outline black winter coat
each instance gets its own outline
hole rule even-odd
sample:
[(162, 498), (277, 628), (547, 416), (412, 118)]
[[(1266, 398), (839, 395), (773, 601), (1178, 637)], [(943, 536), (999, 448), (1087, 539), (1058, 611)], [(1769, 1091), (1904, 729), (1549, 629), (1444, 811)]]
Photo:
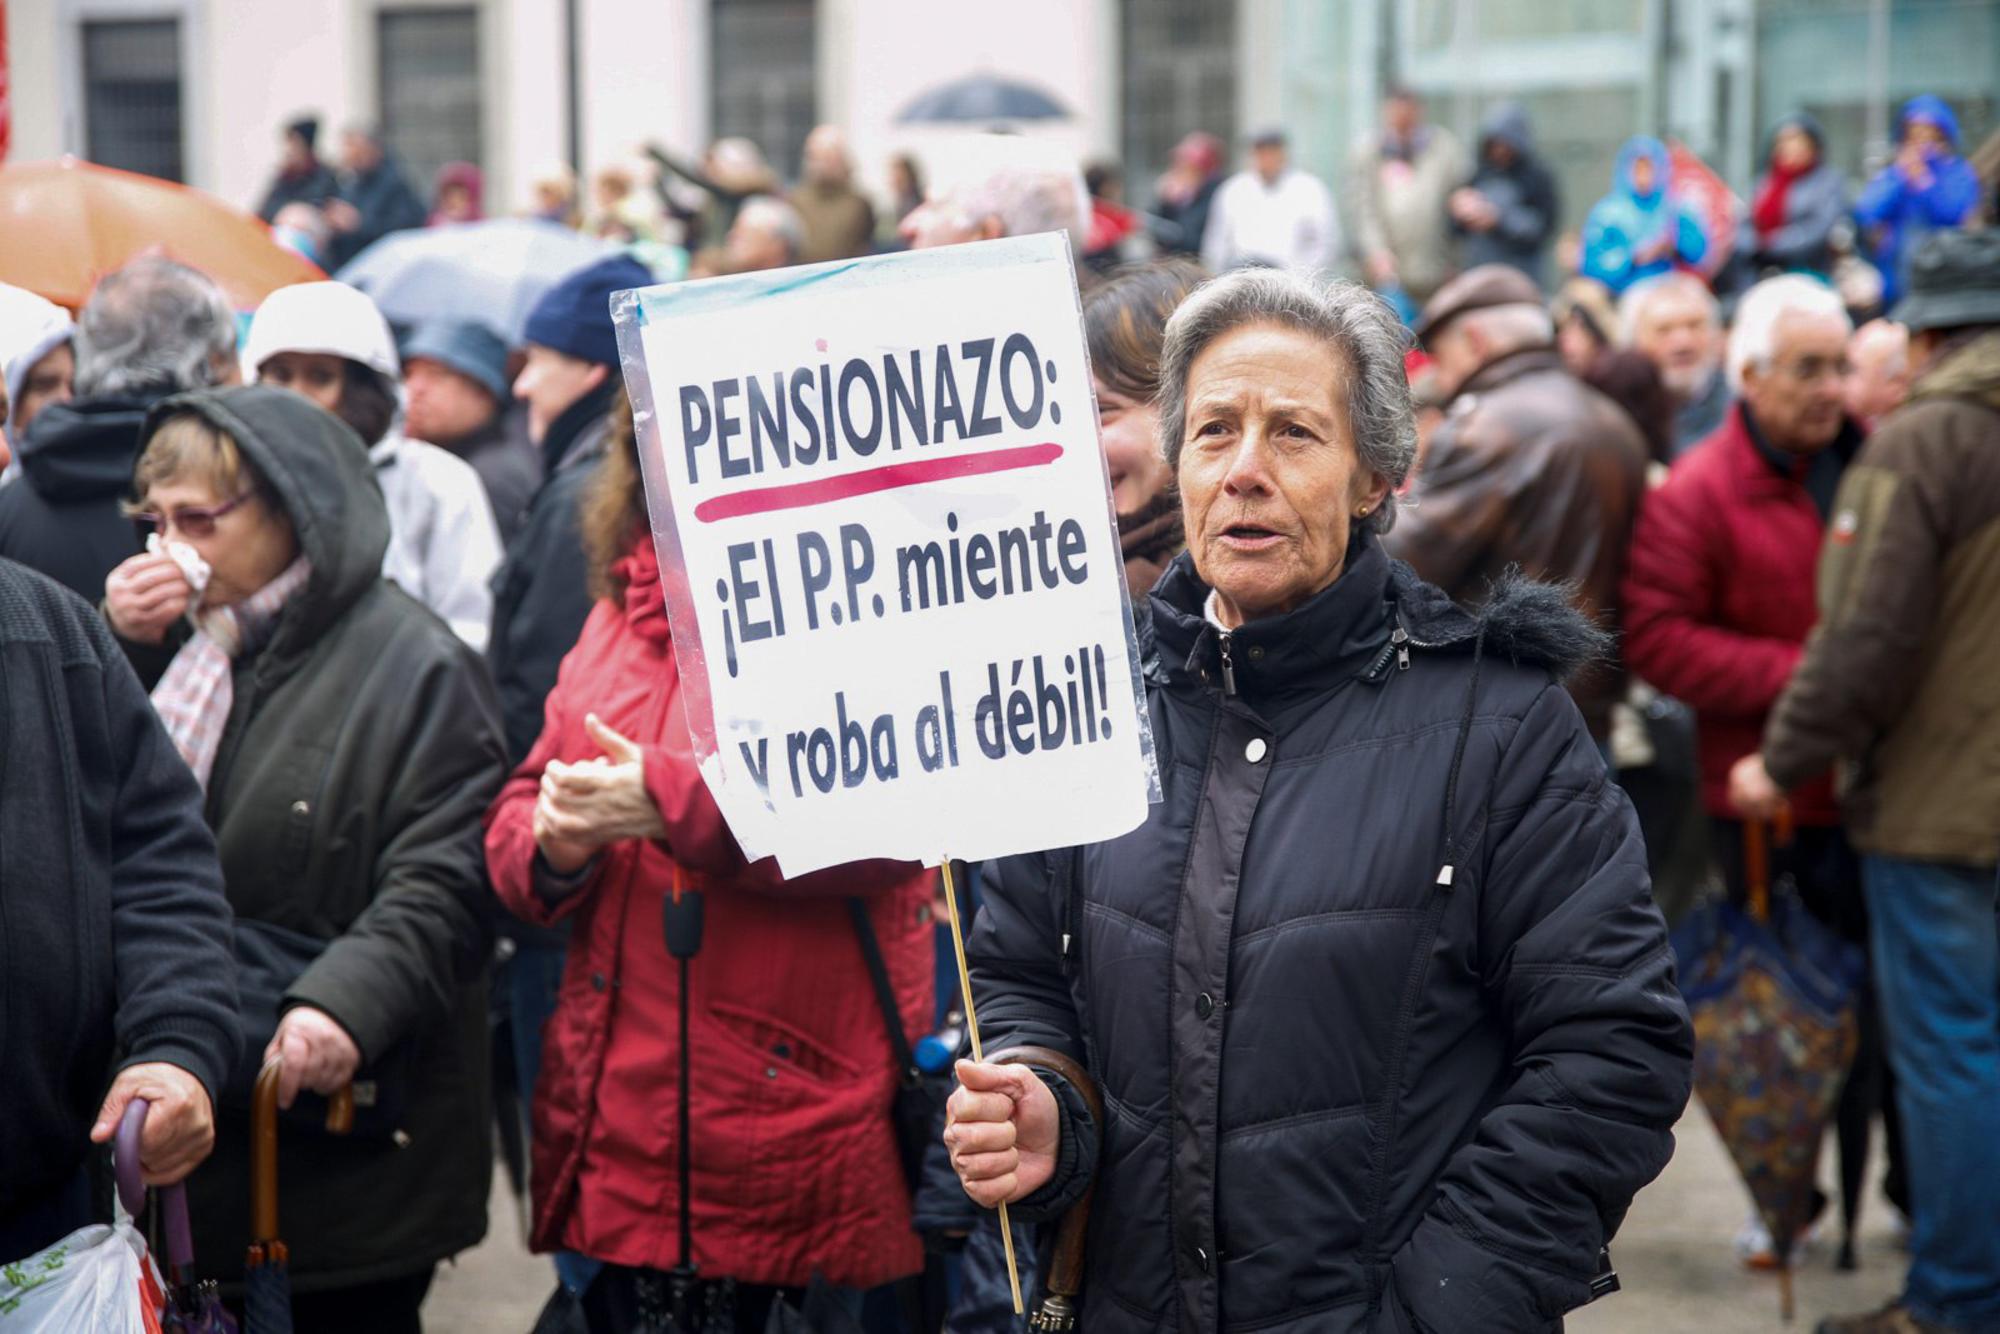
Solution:
[(22, 475), (0, 491), (0, 556), (14, 559), (56, 579), (94, 605), (103, 599), (106, 577), (118, 564), (144, 549), (136, 527), (120, 510), (120, 501), (129, 495), (141, 428), (152, 399), (106, 398), (53, 405), (40, 414), (18, 448)]
[[(1557, 227), (1559, 212), (1557, 190), (1553, 176), (1535, 152), (1527, 117), (1518, 104), (1508, 103), (1495, 107), (1482, 124), (1480, 138), (1481, 160), (1468, 185), (1486, 196), (1497, 208), (1499, 216), (1494, 227), (1484, 232), (1467, 231), (1454, 220), (1451, 228), (1462, 237), (1462, 263), (1467, 269), (1495, 262), (1515, 267), (1542, 286), (1547, 287), (1546, 253)], [(1515, 151), (1515, 160), (1503, 169), (1484, 158), (1485, 146), (1494, 141), (1506, 142)]]
[(580, 506), (588, 483), (604, 453), (610, 425), (605, 409), (616, 391), (609, 381), (605, 387), (581, 400), (552, 423), (542, 447), (548, 476), (534, 496), (493, 580), (494, 606), (488, 656), (503, 713), (510, 766), (523, 761), (543, 730), (545, 700), (556, 682), (561, 661), (575, 644), (594, 603), (588, 585), (588, 559), (582, 542)]
[(380, 162), (366, 173), (340, 175), (337, 195), (356, 209), (360, 220), (354, 231), (334, 233), (328, 243), (328, 273), (349, 262), (375, 242), (395, 231), (419, 228), (426, 224), (428, 214), (422, 201), (405, 178), (397, 159), (385, 153)]
[(97, 613), (47, 578), (0, 558), (0, 1073), (0, 1227), (77, 1173), (89, 1151), (88, 1134), (114, 1069), (143, 1062), (165, 1061), (194, 1073), (214, 1097), (237, 1051), (236, 993), (229, 946), (230, 920), (212, 838), (200, 815), (201, 794)]
[[(386, 1137), (340, 1139), (285, 1125), (279, 1143), (280, 1222), (298, 1291), (343, 1286), (415, 1272), (478, 1242), (484, 1234), (490, 1170), (482, 817), (506, 774), (498, 711), (482, 661), (434, 615), (379, 574), (389, 521), (365, 448), (347, 427), (294, 393), (256, 387), (179, 396), (155, 409), (149, 428), (171, 411), (194, 410), (228, 433), (284, 505), (314, 573), (284, 609), (267, 647), (236, 665), (233, 703), (206, 797), (235, 914), (330, 942), (284, 997), (328, 1012), (355, 1040), (369, 1066), (400, 1046), (410, 1053), (403, 1145)], [(198, 1261), (205, 1277), (239, 1277), (248, 1228), (250, 1138), (246, 1115), (225, 1106), (218, 1120), (216, 1152), (189, 1181)]]
[(993, 865), (970, 956), (988, 1044), (1046, 1043), (1083, 1059), (1104, 1090), (1108, 1122), (1094, 1150), (1080, 1099), (1058, 1087), (1066, 1128), (1058, 1175), (1020, 1213), (1050, 1213), (1095, 1180), (1082, 1325), (1095, 1333), (1225, 1331), (1540, 1331), (1590, 1298), (1600, 1253), (1635, 1193), (1664, 1167), (1690, 1086), (1691, 1032), (1648, 883), (1638, 826), (1555, 674), (1603, 641), (1551, 588), (1513, 584), (1473, 618), (1362, 539), (1341, 579), (1299, 609), (1223, 636), (1201, 616), (1207, 591), (1183, 554), (1153, 592), (1147, 693), (1165, 798), (1138, 831), (1102, 845)]

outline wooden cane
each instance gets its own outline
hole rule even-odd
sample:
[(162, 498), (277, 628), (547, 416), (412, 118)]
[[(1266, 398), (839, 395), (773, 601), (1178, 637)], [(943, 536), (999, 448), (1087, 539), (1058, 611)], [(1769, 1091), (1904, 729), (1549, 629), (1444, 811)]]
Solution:
[[(983, 1050), (970, 980), (951, 858), (947, 857), (942, 864), (948, 915), (961, 987), (968, 1035), (974, 1062), (984, 1063)], [(1003, 1200), (997, 1208), (1015, 1315), (1025, 1314), (1007, 1204)]]
[(1768, 922), (1770, 909), (1769, 850), (1767, 827), (1760, 819), (1745, 820), (1742, 827), (1747, 908), (1752, 920), (1761, 923)]

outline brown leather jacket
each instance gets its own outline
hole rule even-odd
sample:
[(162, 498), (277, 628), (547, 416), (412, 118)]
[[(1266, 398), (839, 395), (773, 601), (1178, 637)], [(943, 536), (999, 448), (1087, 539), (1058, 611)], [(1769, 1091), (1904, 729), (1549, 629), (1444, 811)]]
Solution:
[[(1506, 353), (1471, 376), (1446, 406), (1447, 420), (1438, 427), (1409, 500), (1387, 538), (1390, 551), (1462, 604), (1477, 605), (1508, 567), (1517, 566), (1531, 578), (1572, 584), (1575, 604), (1609, 632), (1619, 629), (1619, 589), (1645, 477), (1646, 449), (1637, 427), (1619, 406), (1569, 373), (1555, 350), (1543, 346)], [(1623, 670), (1615, 664), (1578, 674), (1569, 686), (1595, 738), (1608, 733), (1610, 708), (1623, 693)]]

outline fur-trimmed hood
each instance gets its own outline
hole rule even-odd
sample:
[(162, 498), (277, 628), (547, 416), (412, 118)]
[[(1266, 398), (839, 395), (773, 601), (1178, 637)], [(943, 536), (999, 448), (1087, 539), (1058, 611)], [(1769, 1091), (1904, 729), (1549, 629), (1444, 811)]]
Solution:
[[(1473, 653), (1475, 649), (1516, 665), (1542, 668), (1561, 683), (1609, 657), (1613, 638), (1572, 605), (1570, 588), (1508, 572), (1476, 611), (1459, 606), (1403, 562), (1386, 556), (1377, 537), (1358, 533), (1346, 569), (1334, 585), (1287, 614), (1247, 624), (1230, 637), (1244, 649), (1233, 654), (1232, 674), (1254, 686), (1273, 686), (1288, 694), (1295, 688), (1327, 688), (1352, 675), (1379, 675), (1393, 660), (1398, 631), (1420, 650)], [(1191, 554), (1183, 551), (1169, 567), (1140, 611), (1139, 638), (1144, 673), (1155, 685), (1208, 671), (1211, 684), (1220, 684), (1215, 637), (1203, 614), (1210, 590), (1195, 570)]]
[(1463, 647), (1468, 651), (1482, 634), (1486, 651), (1519, 665), (1544, 667), (1561, 682), (1610, 657), (1614, 638), (1573, 606), (1571, 587), (1527, 578), (1518, 568), (1509, 569), (1480, 608), (1469, 610), (1451, 602), (1442, 590), (1421, 580), (1405, 562), (1391, 561), (1391, 590), (1411, 638), (1438, 647)]

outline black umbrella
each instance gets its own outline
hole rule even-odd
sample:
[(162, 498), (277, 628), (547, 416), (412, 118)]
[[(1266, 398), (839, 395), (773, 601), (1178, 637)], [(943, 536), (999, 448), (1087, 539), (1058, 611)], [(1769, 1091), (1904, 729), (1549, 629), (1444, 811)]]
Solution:
[(1070, 119), (1073, 113), (1043, 89), (1025, 83), (989, 74), (975, 74), (928, 90), (909, 102), (895, 119), (901, 123), (1021, 121)]

